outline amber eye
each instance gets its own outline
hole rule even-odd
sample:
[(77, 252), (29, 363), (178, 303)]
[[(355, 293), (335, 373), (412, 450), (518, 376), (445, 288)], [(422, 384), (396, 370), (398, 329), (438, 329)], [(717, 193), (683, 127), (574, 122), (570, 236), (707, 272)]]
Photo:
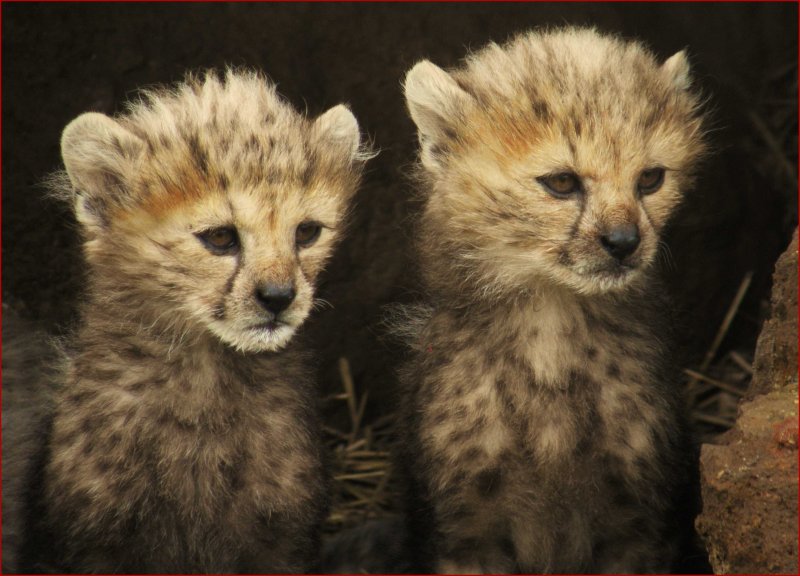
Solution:
[(537, 181), (545, 187), (550, 194), (557, 198), (566, 198), (581, 191), (582, 189), (580, 180), (576, 174), (569, 172), (565, 172), (556, 174), (537, 177)]
[(637, 184), (637, 188), (640, 194), (646, 195), (657, 191), (662, 185), (664, 180), (665, 170), (661, 167), (644, 170), (640, 175)]
[(296, 245), (299, 247), (307, 247), (312, 245), (319, 237), (321, 230), (321, 225), (316, 222), (303, 222), (296, 229), (295, 237)]
[(217, 255), (228, 255), (237, 253), (239, 248), (239, 239), (235, 228), (231, 227), (221, 227), (203, 231), (196, 234), (208, 250)]

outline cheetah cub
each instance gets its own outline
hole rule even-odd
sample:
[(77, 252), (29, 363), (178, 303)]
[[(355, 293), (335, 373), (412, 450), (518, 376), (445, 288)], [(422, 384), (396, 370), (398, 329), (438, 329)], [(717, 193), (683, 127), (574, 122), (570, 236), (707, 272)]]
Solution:
[(680, 533), (691, 526), (678, 520), (678, 505), (688, 497), (691, 457), (682, 419), (680, 393), (669, 361), (666, 305), (654, 269), (662, 231), (689, 184), (703, 145), (699, 97), (691, 91), (687, 57), (681, 51), (661, 64), (642, 45), (582, 28), (526, 33), (501, 46), (493, 44), (467, 58), (463, 67), (448, 73), (427, 61), (419, 62), (405, 77), (406, 102), (419, 133), (422, 182), (427, 195), (419, 229), (418, 247), (428, 296), (425, 313), (412, 322), (414, 357), (404, 371), (405, 454), (408, 462), (412, 546), (423, 562), (419, 569), (451, 573), (510, 572), (647, 572), (671, 570)]
[(60, 193), (70, 200), (83, 233), (89, 277), (81, 324), (67, 360), (32, 497), (34, 523), (25, 552), (27, 569), (84, 572), (300, 572), (308, 569), (316, 554), (326, 495), (313, 387), (303, 348), (291, 339), (314, 306), (314, 283), (335, 243), (366, 156), (355, 117), (341, 104), (312, 121), (298, 113), (257, 73), (233, 70), (190, 77), (172, 90), (149, 91), (120, 118), (88, 112), (67, 125), (60, 144), (66, 170)]

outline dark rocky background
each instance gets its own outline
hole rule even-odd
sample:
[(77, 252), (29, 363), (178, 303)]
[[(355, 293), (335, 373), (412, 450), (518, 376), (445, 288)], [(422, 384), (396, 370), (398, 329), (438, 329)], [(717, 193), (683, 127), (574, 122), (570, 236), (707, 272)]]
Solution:
[(59, 165), (59, 132), (77, 114), (91, 110), (113, 114), (142, 87), (179, 80), (187, 70), (243, 64), (265, 70), (293, 104), (315, 115), (340, 102), (349, 102), (362, 127), (383, 152), (370, 164), (348, 236), (330, 266), (320, 293), (334, 308), (318, 312), (305, 329), (319, 352), (319, 374), (326, 394), (341, 389), (337, 358), (348, 358), (357, 390), (370, 389), (369, 415), (389, 411), (399, 345), (386, 336), (381, 321), (385, 304), (412, 300), (416, 293), (409, 249), (415, 206), (407, 173), (415, 154), (415, 130), (406, 113), (400, 85), (406, 70), (425, 57), (444, 67), (457, 65), (467, 51), (539, 25), (585, 24), (645, 40), (662, 59), (688, 46), (695, 79), (709, 97), (714, 154), (668, 237), (674, 264), (667, 272), (681, 323), (681, 339), (689, 362), (703, 355), (745, 273), (754, 271), (754, 280), (723, 346), (753, 346), (774, 261), (788, 242), (797, 214), (797, 4), (766, 4), (162, 4), (2, 4), (2, 297), (16, 312), (53, 330), (62, 331), (73, 322), (83, 278), (74, 222), (68, 210), (44, 197), (42, 179)]

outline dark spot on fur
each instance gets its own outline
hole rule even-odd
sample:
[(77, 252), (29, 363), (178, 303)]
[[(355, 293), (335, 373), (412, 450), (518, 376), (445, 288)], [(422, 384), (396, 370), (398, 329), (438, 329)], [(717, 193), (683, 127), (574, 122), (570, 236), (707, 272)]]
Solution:
[(574, 394), (586, 391), (595, 387), (596, 383), (587, 373), (575, 370), (571, 370), (567, 379), (567, 389), (570, 393)]
[(111, 136), (111, 145), (118, 155), (125, 156), (126, 152), (123, 147), (121, 142), (117, 136)]
[(612, 361), (607, 365), (606, 372), (607, 376), (611, 378), (619, 378), (621, 374), (621, 371), (619, 366), (616, 362)]
[(220, 463), (219, 468), (226, 484), (231, 492), (239, 492), (244, 486), (244, 481), (242, 476), (243, 468), (243, 461), (238, 459), (231, 463)]
[(158, 419), (158, 425), (164, 427), (169, 427), (177, 431), (193, 433), (197, 432), (197, 426), (193, 423), (181, 420), (169, 414), (162, 414)]
[(81, 423), (81, 430), (87, 435), (91, 436), (98, 430), (105, 425), (106, 419), (96, 415), (85, 419)]
[(448, 415), (443, 411), (436, 411), (432, 416), (430, 421), (432, 426), (439, 426), (448, 420)]
[(531, 108), (534, 115), (538, 120), (547, 121), (550, 119), (550, 111), (548, 106), (545, 100), (537, 98), (533, 98)]
[(229, 184), (229, 180), (227, 175), (221, 172), (217, 175), (217, 184), (218, 188), (222, 191), (227, 191)]
[(85, 456), (90, 456), (95, 448), (94, 442), (91, 439), (91, 437), (85, 437), (82, 448), (82, 454)]
[(148, 153), (151, 155), (155, 154), (156, 150), (156, 143), (149, 135), (145, 135), (145, 137), (144, 137)]
[(476, 487), (480, 496), (484, 498), (492, 498), (498, 495), (503, 476), (502, 470), (498, 467), (494, 468), (486, 469), (478, 473), (475, 479)]
[(169, 151), (172, 147), (172, 143), (170, 139), (168, 138), (166, 134), (160, 134), (159, 137), (159, 143), (161, 147)]
[(308, 154), (306, 157), (306, 162), (300, 171), (300, 182), (302, 187), (306, 188), (310, 186), (313, 177), (315, 172), (316, 166), (316, 159), (313, 154)]
[(481, 414), (474, 419), (472, 423), (472, 433), (479, 433), (486, 427), (488, 423), (488, 419), (485, 415)]
[(255, 134), (251, 134), (247, 141), (245, 145), (247, 150), (248, 151), (254, 153), (261, 153), (261, 146), (259, 140)]
[(449, 436), (450, 442), (455, 445), (459, 445), (468, 440), (473, 436), (473, 429), (458, 429), (451, 432)]
[(143, 391), (147, 386), (148, 382), (145, 380), (141, 380), (135, 382), (128, 385), (128, 390), (135, 393), (139, 393)]
[(443, 158), (446, 154), (446, 147), (438, 144), (431, 144), (428, 149), (431, 155), (439, 159)]
[(187, 143), (191, 155), (197, 169), (205, 175), (208, 175), (208, 165), (209, 161), (207, 152), (200, 142), (198, 135), (194, 133), (187, 138)]
[(227, 154), (230, 150), (231, 144), (231, 138), (226, 135), (221, 137), (218, 145), (220, 150), (223, 154)]
[(596, 348), (592, 346), (589, 346), (585, 348), (585, 352), (586, 356), (589, 360), (594, 360), (597, 358), (598, 352)]
[(628, 394), (623, 394), (619, 396), (619, 402), (622, 408), (623, 417), (630, 418), (634, 418), (638, 415), (640, 411), (639, 406), (635, 399), (632, 395)]
[(98, 393), (93, 390), (86, 390), (78, 392), (68, 395), (68, 401), (76, 405), (81, 405), (86, 403), (92, 400), (97, 397)]
[(78, 436), (78, 431), (71, 429), (59, 435), (54, 437), (55, 443), (61, 446), (68, 446), (72, 445)]
[(574, 116), (573, 119), (573, 128), (576, 135), (576, 136), (580, 137), (582, 133), (582, 123), (579, 116)]
[(443, 132), (446, 139), (451, 140), (456, 140), (458, 136), (455, 130), (449, 127), (444, 127)]
[(125, 348), (125, 353), (131, 358), (139, 360), (151, 357), (142, 348), (136, 345), (132, 344)]
[(465, 450), (462, 454), (462, 459), (465, 461), (472, 461), (476, 460), (480, 458), (485, 454), (483, 450), (475, 446), (473, 446)]

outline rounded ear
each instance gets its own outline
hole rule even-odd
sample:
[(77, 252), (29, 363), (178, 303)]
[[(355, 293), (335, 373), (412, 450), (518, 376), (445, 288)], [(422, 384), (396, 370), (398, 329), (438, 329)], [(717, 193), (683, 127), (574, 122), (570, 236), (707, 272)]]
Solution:
[(61, 151), (67, 174), (75, 192), (74, 205), (79, 221), (87, 225), (99, 225), (104, 223), (110, 205), (123, 203), (126, 193), (126, 182), (144, 148), (143, 141), (109, 117), (98, 113), (86, 113), (75, 119), (64, 129), (61, 140)]
[(340, 104), (329, 109), (315, 120), (314, 128), (322, 138), (342, 147), (348, 152), (351, 162), (362, 158), (359, 126), (356, 119), (347, 106)]
[(405, 79), (404, 88), (407, 104), (410, 114), (418, 129), (421, 141), (439, 142), (446, 138), (452, 138), (456, 127), (463, 120), (465, 111), (474, 103), (474, 99), (457, 84), (450, 74), (425, 59), (416, 64), (408, 73)]
[(662, 72), (667, 78), (671, 85), (680, 90), (688, 90), (691, 84), (690, 67), (687, 56), (686, 51), (684, 50), (678, 52), (666, 60), (661, 68)]

